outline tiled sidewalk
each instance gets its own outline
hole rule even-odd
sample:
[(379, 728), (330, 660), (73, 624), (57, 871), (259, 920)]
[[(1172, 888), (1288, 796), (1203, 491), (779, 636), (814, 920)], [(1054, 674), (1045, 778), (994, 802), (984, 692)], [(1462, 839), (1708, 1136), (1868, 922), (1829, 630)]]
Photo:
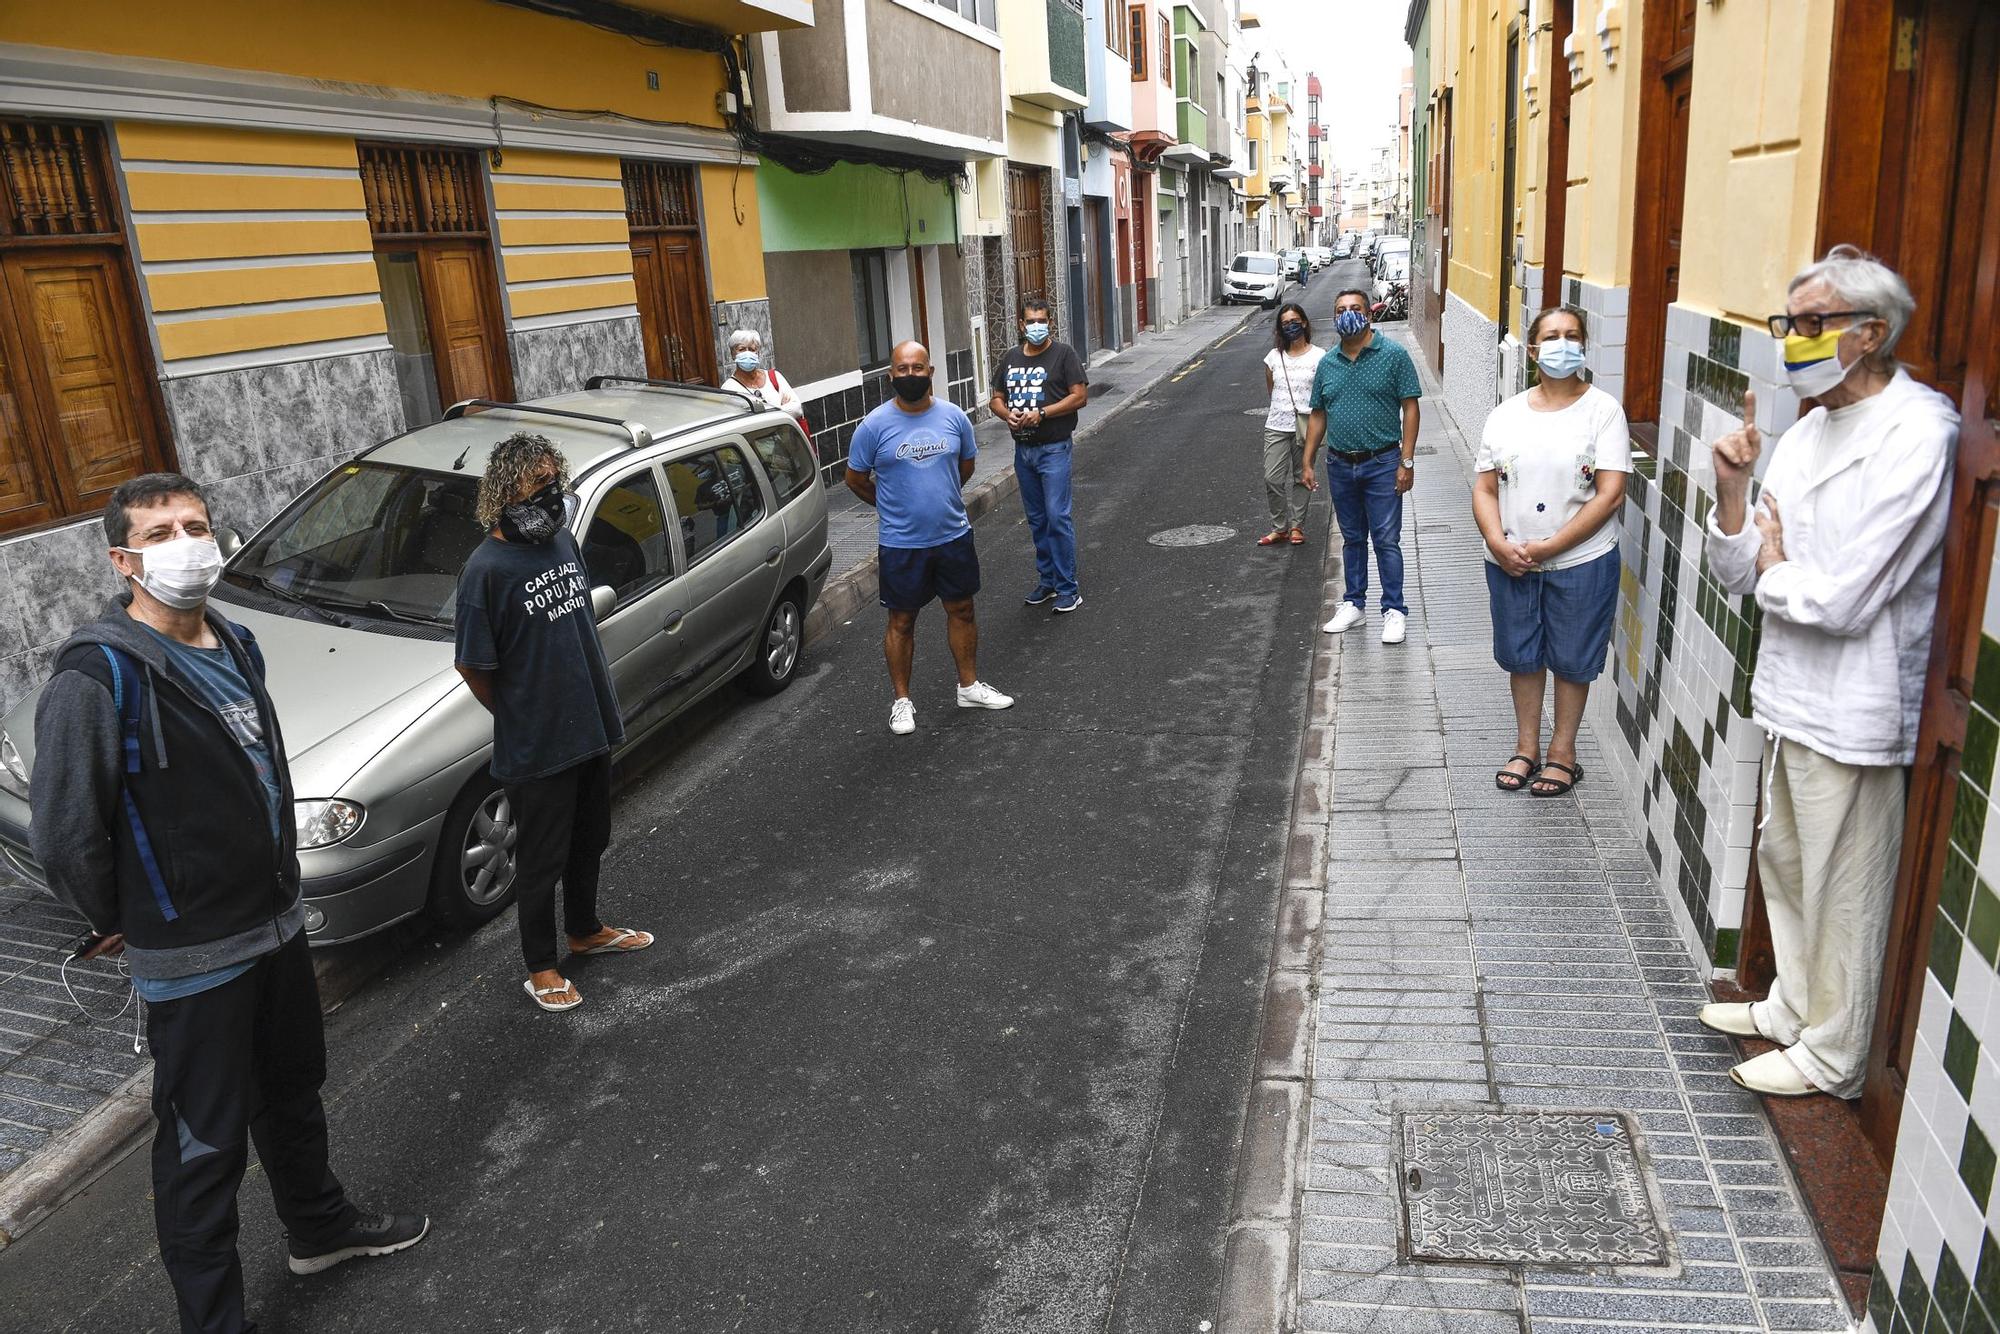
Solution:
[[(1491, 775), (1514, 748), (1506, 679), (1491, 660), (1480, 539), (1470, 511), (1470, 453), (1436, 399), (1425, 400), (1424, 465), (1404, 523), (1411, 636), (1402, 647), (1381, 646), (1376, 615), (1334, 648), (1333, 779), (1299, 1271), (1298, 1328), (1304, 1331), (1579, 1334), (1598, 1329), (1849, 1329), (1848, 1313), (1758, 1102), (1727, 1079), (1734, 1049), (1693, 1018), (1707, 994), (1596, 741), (1586, 730), (1579, 753), (1588, 777), (1573, 797), (1547, 801), (1497, 790)], [(1670, 1277), (1536, 1267), (1399, 1263), (1389, 1120), (1395, 1108), (1444, 1102), (1625, 1110), (1639, 1129), (1668, 1214), (1678, 1271)]]

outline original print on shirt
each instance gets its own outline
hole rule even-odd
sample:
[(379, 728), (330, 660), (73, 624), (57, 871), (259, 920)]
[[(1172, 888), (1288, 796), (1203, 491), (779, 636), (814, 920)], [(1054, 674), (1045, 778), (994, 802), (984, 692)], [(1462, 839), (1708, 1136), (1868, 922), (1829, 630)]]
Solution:
[(522, 586), (523, 611), (532, 616), (539, 613), (545, 622), (551, 624), (590, 605), (588, 580), (577, 561), (568, 561), (524, 582)]

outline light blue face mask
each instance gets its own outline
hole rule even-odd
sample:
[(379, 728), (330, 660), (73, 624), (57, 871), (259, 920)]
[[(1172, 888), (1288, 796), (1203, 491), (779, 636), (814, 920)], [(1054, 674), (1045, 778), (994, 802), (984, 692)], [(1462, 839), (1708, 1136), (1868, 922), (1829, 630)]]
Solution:
[(735, 354), (734, 363), (739, 372), (750, 373), (758, 370), (761, 364), (761, 358), (758, 353), (745, 351)]
[(1045, 322), (1028, 322), (1024, 327), (1024, 334), (1026, 339), (1030, 344), (1038, 346), (1048, 341), (1050, 334), (1050, 326)]
[(1579, 343), (1565, 339), (1549, 339), (1538, 344), (1536, 350), (1536, 362), (1541, 376), (1552, 379), (1567, 379), (1577, 374), (1585, 365), (1585, 352)]

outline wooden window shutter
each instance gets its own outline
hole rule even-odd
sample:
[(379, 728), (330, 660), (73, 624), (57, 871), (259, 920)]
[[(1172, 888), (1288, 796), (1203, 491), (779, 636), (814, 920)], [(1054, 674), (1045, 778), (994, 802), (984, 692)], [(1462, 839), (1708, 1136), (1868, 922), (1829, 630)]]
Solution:
[(376, 237), (483, 236), (488, 232), (487, 213), (477, 156), (475, 151), (412, 145), (361, 144), (359, 156), (366, 211), (371, 230)]
[(101, 133), (93, 126), (0, 119), (0, 234), (29, 238), (95, 237), (118, 233), (117, 209), (110, 185)]

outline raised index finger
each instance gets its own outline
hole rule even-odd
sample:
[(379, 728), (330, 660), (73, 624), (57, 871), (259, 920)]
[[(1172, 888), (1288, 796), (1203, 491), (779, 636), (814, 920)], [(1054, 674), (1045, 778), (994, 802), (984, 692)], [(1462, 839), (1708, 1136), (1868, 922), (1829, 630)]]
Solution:
[(1742, 415), (1746, 432), (1753, 439), (1757, 437), (1756, 416), (1756, 402), (1754, 390), (1745, 389), (1742, 400)]

